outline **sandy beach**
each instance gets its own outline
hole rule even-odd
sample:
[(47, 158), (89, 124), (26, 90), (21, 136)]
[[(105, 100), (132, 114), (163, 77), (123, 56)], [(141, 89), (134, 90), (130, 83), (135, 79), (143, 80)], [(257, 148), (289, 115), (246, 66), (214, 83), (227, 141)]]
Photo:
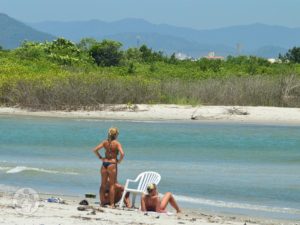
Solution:
[(147, 105), (141, 104), (139, 105), (109, 105), (103, 106), (104, 110), (100, 111), (33, 111), (24, 109), (9, 107), (0, 107), (0, 115), (32, 116), (47, 117), (79, 118), (115, 119), (118, 120), (179, 120), (187, 121), (191, 120), (196, 121), (212, 121), (235, 122), (256, 123), (279, 124), (300, 125), (300, 108), (263, 107), (239, 106), (192, 106), (170, 105)]
[(249, 225), (254, 224), (272, 225), (273, 224), (296, 224), (295, 221), (272, 220), (230, 215), (219, 215), (203, 212), (199, 210), (191, 210), (183, 209), (183, 213), (177, 214), (169, 208), (170, 212), (168, 214), (162, 213), (152, 213), (150, 212), (146, 214), (136, 209), (118, 209), (100, 208), (95, 202), (95, 200), (88, 199), (89, 204), (84, 211), (78, 210), (80, 200), (85, 199), (80, 197), (60, 196), (64, 200), (64, 204), (60, 203), (47, 202), (47, 199), (52, 196), (44, 194), (39, 194), (39, 198), (36, 202), (36, 208), (28, 211), (25, 204), (16, 204), (14, 200), (15, 196), (14, 193), (0, 193), (0, 224), (24, 224), (28, 225), (53, 224), (62, 224), (66, 225), (83, 224), (88, 224), (92, 225), (97, 224), (111, 224), (130, 225), (135, 224), (139, 225), (154, 224), (161, 224), (165, 225), (182, 224), (190, 225), (203, 224), (203, 225), (210, 224), (230, 224), (234, 225), (247, 224)]

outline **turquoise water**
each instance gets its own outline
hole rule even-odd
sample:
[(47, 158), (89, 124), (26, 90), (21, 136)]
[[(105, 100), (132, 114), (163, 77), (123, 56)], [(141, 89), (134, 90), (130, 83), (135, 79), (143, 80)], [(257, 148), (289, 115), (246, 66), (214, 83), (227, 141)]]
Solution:
[(127, 178), (134, 178), (141, 172), (149, 170), (157, 171), (163, 176), (159, 188), (160, 192), (170, 191), (174, 193), (180, 204), (186, 207), (229, 213), (300, 220), (300, 126), (277, 126), (189, 122), (151, 122), (87, 120), (21, 117), (0, 116), (0, 189), (12, 189), (16, 187), (31, 187), (40, 192), (45, 192), (75, 195), (98, 192), (100, 177), (99, 172), (100, 162), (90, 150), (106, 137), (107, 129), (112, 126), (117, 126), (120, 130), (119, 140), (122, 144), (126, 155), (123, 162), (119, 167), (119, 182), (124, 184)]

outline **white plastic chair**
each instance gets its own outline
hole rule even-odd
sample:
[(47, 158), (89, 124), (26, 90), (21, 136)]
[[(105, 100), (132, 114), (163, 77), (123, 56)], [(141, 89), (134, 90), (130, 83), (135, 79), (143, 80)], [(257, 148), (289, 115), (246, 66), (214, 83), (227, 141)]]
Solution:
[[(122, 208), (124, 203), (124, 199), (127, 192), (131, 192), (132, 194), (132, 207), (134, 207), (135, 199), (137, 194), (143, 195), (141, 194), (146, 193), (144, 194), (148, 193), (146, 191), (148, 185), (152, 183), (158, 185), (161, 179), (161, 175), (156, 172), (150, 171), (145, 171), (147, 172), (140, 173), (135, 180), (127, 179), (125, 184), (124, 189), (121, 200), (120, 201), (119, 207)], [(139, 182), (138, 185), (137, 189), (133, 189), (129, 188), (129, 183), (136, 183)]]

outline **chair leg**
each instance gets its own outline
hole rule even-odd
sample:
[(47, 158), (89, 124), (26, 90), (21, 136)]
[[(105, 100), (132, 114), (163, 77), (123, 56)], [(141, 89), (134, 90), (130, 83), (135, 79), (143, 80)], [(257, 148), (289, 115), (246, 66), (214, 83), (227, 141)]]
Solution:
[(123, 208), (123, 207), (125, 196), (127, 192), (128, 191), (124, 190), (122, 196), (121, 200), (120, 201), (119, 208)]
[(136, 194), (133, 194), (132, 199), (132, 208), (134, 208), (136, 196)]

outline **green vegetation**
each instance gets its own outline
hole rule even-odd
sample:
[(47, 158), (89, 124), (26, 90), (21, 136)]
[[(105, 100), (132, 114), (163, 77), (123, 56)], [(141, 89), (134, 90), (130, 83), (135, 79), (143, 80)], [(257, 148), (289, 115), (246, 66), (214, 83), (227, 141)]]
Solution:
[(282, 56), (283, 55), (279, 55), (279, 58), (283, 61), (285, 62), (300, 63), (300, 47), (295, 47), (291, 49), (286, 53), (286, 54)]
[(160, 52), (156, 52), (144, 45), (139, 48), (121, 49), (122, 43), (109, 40), (104, 40), (100, 42), (90, 38), (83, 39), (77, 44), (62, 38), (49, 42), (40, 43), (30, 42), (24, 42), (19, 48), (12, 50), (0, 50), (0, 104), (7, 106), (18, 106), (34, 109), (51, 110), (101, 109), (106, 104), (125, 103), (123, 104), (150, 103), (201, 104), (226, 105), (248, 105), (279, 106), (300, 107), (300, 65), (293, 61), (272, 64), (262, 58), (242, 56), (236, 57), (229, 57), (225, 60), (209, 60), (205, 58), (196, 61), (188, 60), (181, 61), (176, 59), (175, 55), (167, 56)]
[(118, 42), (106, 40), (103, 41), (99, 43), (96, 43), (93, 45), (91, 47), (88, 51), (95, 62), (98, 66), (119, 66), (122, 58), (122, 53), (120, 50), (122, 44)]

